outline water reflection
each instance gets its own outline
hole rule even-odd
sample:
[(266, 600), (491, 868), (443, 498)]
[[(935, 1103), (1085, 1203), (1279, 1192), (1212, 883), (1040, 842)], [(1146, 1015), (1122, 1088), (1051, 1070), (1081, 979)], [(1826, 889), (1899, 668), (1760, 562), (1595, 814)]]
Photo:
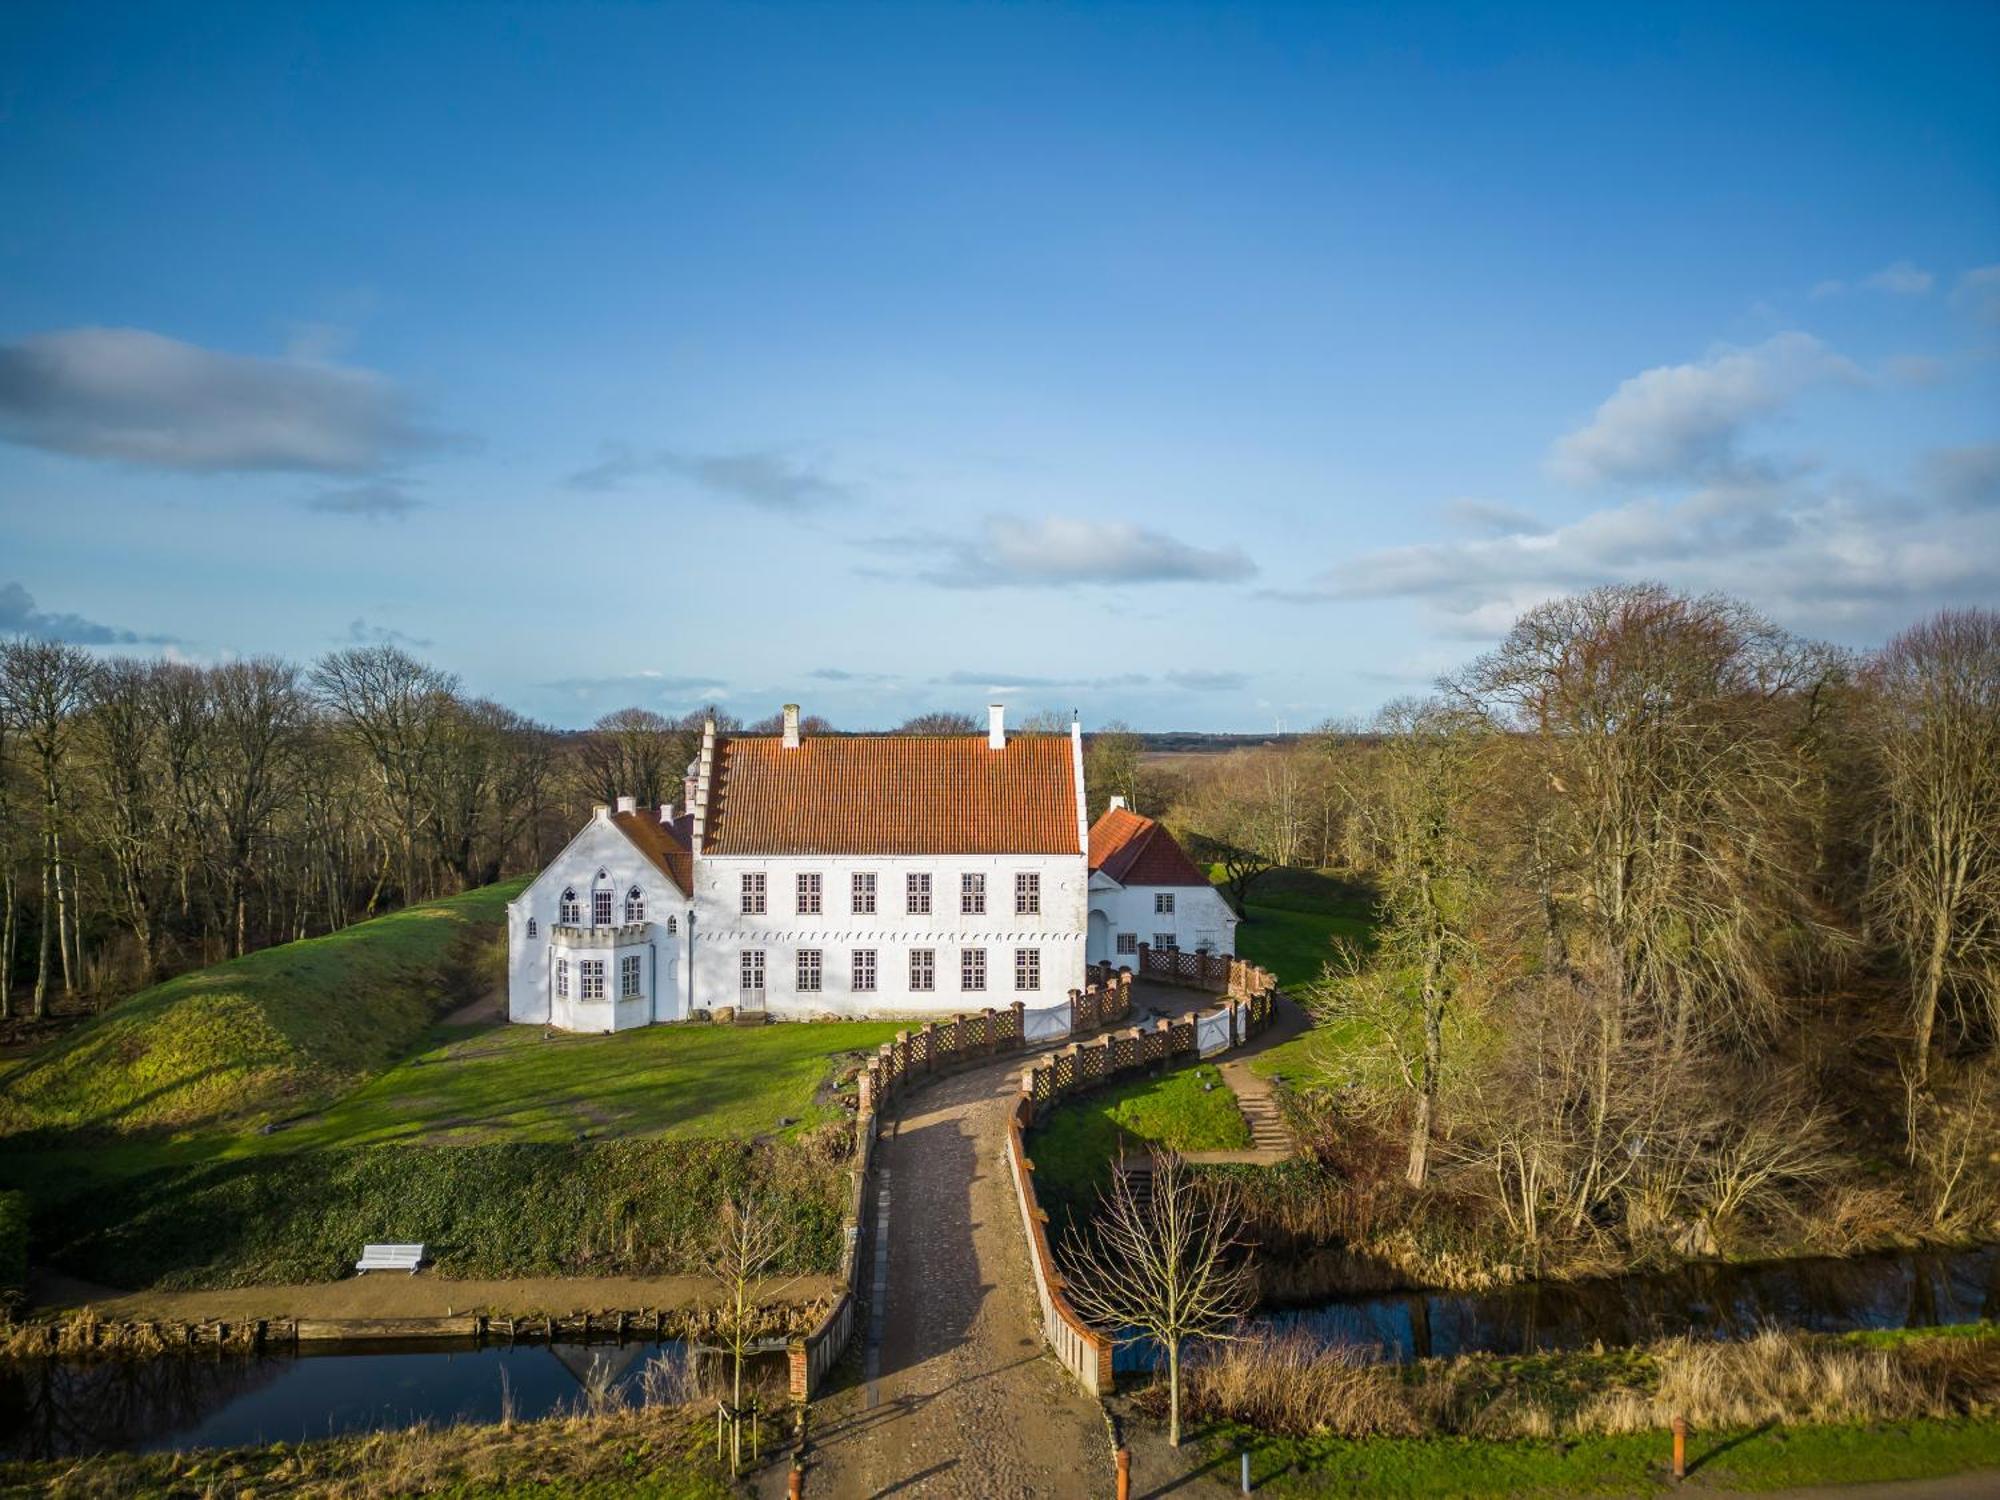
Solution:
[(1479, 1293), (1410, 1293), (1334, 1299), (1310, 1308), (1264, 1312), (1254, 1321), (1275, 1332), (1302, 1330), (1328, 1343), (1378, 1348), (1386, 1358), (1401, 1360), (1475, 1352), (1512, 1353), (1632, 1344), (1686, 1332), (1733, 1339), (1770, 1325), (1822, 1332), (1964, 1323), (2000, 1316), (2000, 1247), (1986, 1246), (1964, 1251), (1800, 1260), (1743, 1266), (1707, 1265), (1579, 1283), (1537, 1283)]
[(22, 1458), (59, 1457), (106, 1450), (160, 1451), (298, 1441), (333, 1434), (431, 1424), (499, 1421), (506, 1401), (517, 1419), (530, 1420), (577, 1409), (594, 1389), (613, 1392), (636, 1405), (647, 1362), (662, 1353), (687, 1358), (684, 1345), (663, 1343), (521, 1345), (513, 1347), (432, 1346), (413, 1350), (408, 1343), (336, 1346), (307, 1354), (171, 1355), (147, 1359), (95, 1358), (0, 1361), (0, 1455)]

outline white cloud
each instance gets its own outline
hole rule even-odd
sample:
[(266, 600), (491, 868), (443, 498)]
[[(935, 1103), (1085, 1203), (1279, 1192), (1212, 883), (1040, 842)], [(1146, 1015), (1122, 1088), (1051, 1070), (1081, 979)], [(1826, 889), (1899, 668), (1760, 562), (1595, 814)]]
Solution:
[(1417, 598), (1433, 608), (1441, 634), (1487, 639), (1501, 634), (1522, 610), (1546, 598), (1604, 583), (1663, 577), (1679, 588), (1723, 591), (1745, 598), (1799, 628), (1835, 632), (1854, 622), (1894, 622), (1914, 611), (1953, 602), (1978, 603), (2000, 598), (2000, 508), (1974, 498), (1992, 493), (1995, 464), (1988, 449), (1969, 449), (1938, 456), (1925, 467), (1926, 493), (1919, 502), (1884, 499), (1855, 481), (1814, 490), (1793, 482), (1703, 488), (1674, 503), (1647, 498), (1601, 508), (1543, 535), (1493, 537), (1408, 545), (1344, 560), (1293, 597), (1329, 600)]
[(1256, 567), (1239, 547), (1203, 548), (1128, 522), (1058, 517), (1028, 518), (990, 515), (976, 536), (967, 540), (925, 534), (887, 540), (891, 547), (936, 553), (941, 561), (917, 574), (926, 581), (951, 588), (1240, 581), (1256, 574)]
[(1828, 382), (1858, 382), (1862, 377), (1855, 365), (1806, 333), (1784, 332), (1752, 348), (1723, 348), (1697, 363), (1655, 367), (1627, 380), (1598, 408), (1589, 424), (1557, 441), (1550, 454), (1550, 467), (1558, 477), (1582, 485), (1625, 482), (1746, 480), (1769, 475), (1767, 469), (1739, 453), (1739, 438), (1754, 419), (1772, 414), (1809, 387)]
[(443, 436), (421, 424), (408, 397), (382, 374), (295, 355), (275, 358), (222, 353), (133, 328), (82, 328), (42, 334), (0, 348), (0, 439), (58, 452), (158, 468), (198, 472), (273, 471), (361, 474), (381, 471), (443, 443)]
[(1823, 280), (1812, 288), (1809, 295), (1816, 300), (1842, 295), (1852, 290), (1871, 290), (1899, 296), (1919, 296), (1927, 294), (1936, 283), (1935, 274), (1907, 260), (1899, 260), (1852, 283), (1838, 279)]
[(322, 513), (379, 519), (386, 518), (401, 519), (425, 504), (397, 483), (381, 480), (339, 489), (324, 491), (305, 502), (308, 509)]
[(0, 585), (0, 637), (18, 636), (83, 645), (140, 644), (162, 644), (174, 641), (174, 637), (162, 634), (142, 634), (126, 629), (104, 625), (75, 614), (45, 612), (37, 609), (35, 599), (20, 582), (11, 581)]
[(636, 478), (661, 474), (687, 481), (724, 498), (766, 510), (795, 511), (853, 498), (851, 489), (797, 459), (773, 449), (707, 454), (662, 449), (640, 454), (622, 445), (610, 445), (600, 461), (569, 476), (566, 482), (572, 488), (597, 492), (619, 488)]

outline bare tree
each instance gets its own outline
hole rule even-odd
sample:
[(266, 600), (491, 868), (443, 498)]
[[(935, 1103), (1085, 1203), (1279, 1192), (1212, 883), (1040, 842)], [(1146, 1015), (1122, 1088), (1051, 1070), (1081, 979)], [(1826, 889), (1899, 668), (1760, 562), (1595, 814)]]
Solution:
[(1170, 1444), (1180, 1446), (1181, 1368), (1184, 1351), (1193, 1342), (1226, 1336), (1254, 1300), (1254, 1290), (1247, 1266), (1238, 1253), (1236, 1204), (1224, 1186), (1197, 1183), (1176, 1155), (1157, 1156), (1149, 1187), (1136, 1187), (1130, 1173), (1118, 1173), (1111, 1193), (1086, 1231), (1072, 1226), (1063, 1243), (1064, 1291), (1082, 1316), (1122, 1339), (1148, 1338), (1158, 1344), (1168, 1361)]
[(983, 725), (972, 715), (964, 712), (935, 710), (913, 716), (896, 728), (895, 733), (910, 735), (969, 735), (981, 732)]
[(1377, 837), (1384, 850), (1377, 962), (1364, 966), (1356, 955), (1318, 986), (1313, 1009), (1324, 1021), (1349, 1023), (1392, 1063), (1392, 1074), (1410, 1103), (1407, 1181), (1416, 1188), (1426, 1183), (1441, 1079), (1449, 1013), (1463, 972), (1476, 956), (1470, 933), (1474, 896), (1474, 843), (1469, 816), (1483, 727), (1479, 717), (1442, 701), (1401, 700), (1386, 707), (1377, 722), (1383, 748), (1374, 766), (1380, 795), (1369, 810), (1381, 822)]
[[(55, 641), (19, 640), (0, 645), (0, 710), (33, 759), (41, 798), (41, 893), (39, 945), (32, 1005), (35, 1019), (46, 1018), (52, 939), (60, 938), (67, 904), (63, 897), (60, 868), (70, 753), (78, 728), (78, 717), (97, 669), (94, 660), (80, 648)], [(73, 971), (68, 971), (68, 948), (64, 943), (66, 990), (73, 988)]]
[(1142, 741), (1127, 725), (1119, 721), (1113, 721), (1088, 737), (1085, 749), (1086, 782), (1089, 796), (1089, 813), (1093, 819), (1105, 812), (1113, 796), (1122, 796), (1133, 811), (1141, 811), (1139, 781)]
[(221, 912), (233, 951), (239, 956), (250, 951), (248, 904), (256, 867), (255, 851), (266, 835), (289, 789), (289, 766), (308, 710), (294, 666), (268, 657), (217, 665), (207, 673), (212, 747), (202, 766), (209, 825), (218, 841), (222, 876)]
[(1909, 974), (1914, 1073), (1919, 1086), (1927, 1079), (1941, 1007), (1971, 1009), (1990, 1032), (2000, 1023), (2000, 995), (1995, 994), (1994, 969), (2000, 962), (2000, 611), (1946, 611), (1895, 638), (1874, 661), (1868, 680), (1874, 705), (1874, 747), (1880, 778), (1870, 889), (1871, 905), (1895, 940)]
[(390, 827), (401, 855), (403, 898), (407, 901), (419, 897), (415, 850), (430, 816), (429, 786), (446, 709), (456, 689), (456, 679), (389, 646), (354, 648), (327, 656), (312, 670), (312, 681), (343, 731), (363, 747), (379, 778)]
[(708, 1250), (708, 1273), (719, 1294), (716, 1328), (731, 1367), (730, 1423), (733, 1473), (741, 1461), (744, 1366), (761, 1327), (764, 1303), (782, 1294), (786, 1282), (773, 1286), (768, 1279), (785, 1258), (789, 1245), (783, 1223), (758, 1201), (730, 1199), (720, 1210)]

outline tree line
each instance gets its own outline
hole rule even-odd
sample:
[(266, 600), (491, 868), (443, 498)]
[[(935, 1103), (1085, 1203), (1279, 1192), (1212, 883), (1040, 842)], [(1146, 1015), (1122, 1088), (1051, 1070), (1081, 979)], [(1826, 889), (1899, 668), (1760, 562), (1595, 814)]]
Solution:
[[(647, 805), (677, 801), (707, 717), (727, 733), (778, 733), (779, 714), (748, 724), (715, 705), (676, 717), (633, 706), (603, 715), (586, 731), (558, 732), (497, 703), (467, 694), (455, 677), (388, 645), (340, 650), (306, 666), (266, 657), (201, 666), (154, 658), (106, 657), (66, 643), (27, 639), (0, 642), (0, 1020), (47, 1018), (53, 1000), (101, 1003), (178, 971), (345, 926), (398, 906), (538, 868), (572, 833), (589, 806), (631, 794)], [(941, 710), (912, 717), (898, 733), (984, 733), (983, 719)], [(1067, 731), (1068, 722), (1044, 713), (1018, 728)], [(836, 733), (824, 718), (806, 717), (806, 734)], [(1136, 740), (1115, 742), (1136, 763)]]
[[(1615, 1241), (1629, 1254), (1702, 1252), (1805, 1214), (1820, 1233), (1878, 1216), (1927, 1229), (1981, 1222), (1997, 1208), (1989, 1161), (2000, 1104), (1993, 1058), (2000, 1035), (2000, 613), (1947, 610), (1863, 656), (1790, 635), (1738, 601), (1646, 585), (1603, 588), (1529, 610), (1498, 645), (1424, 697), (1393, 703), (1364, 731), (1332, 726), (1312, 745), (1220, 767), (1171, 791), (1167, 817), (1236, 858), (1252, 894), (1263, 869), (1296, 861), (1301, 832), (1373, 893), (1377, 924), (1372, 946), (1337, 953), (1311, 999), (1342, 1045), (1324, 1051), (1321, 1098), (1349, 1135), (1371, 1128), (1399, 1138), (1406, 1185), (1478, 1206), (1530, 1266), (1555, 1248)], [(1887, 1189), (1855, 1168), (1887, 1136), (1912, 1168)]]

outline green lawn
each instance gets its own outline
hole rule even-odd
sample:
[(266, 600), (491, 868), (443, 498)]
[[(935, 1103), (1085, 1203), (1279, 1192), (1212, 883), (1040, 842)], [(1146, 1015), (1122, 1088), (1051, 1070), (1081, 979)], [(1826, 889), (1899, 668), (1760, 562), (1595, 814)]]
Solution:
[(1332, 955), (1335, 938), (1365, 944), (1372, 929), (1371, 900), (1367, 892), (1328, 871), (1274, 870), (1253, 886), (1247, 914), (1236, 931), (1238, 953), (1272, 971), (1283, 988), (1294, 992), (1318, 978)]
[(574, 1139), (577, 1134), (683, 1138), (746, 1137), (824, 1122), (834, 1113), (814, 1100), (840, 1054), (868, 1052), (896, 1036), (898, 1022), (779, 1023), (760, 1027), (681, 1025), (650, 1027), (614, 1035), (565, 1035), (546, 1040), (540, 1027), (439, 1028), (432, 1046), (348, 1095), (324, 1112), (267, 1140), (290, 1149), (424, 1140), (445, 1143)]
[[(1666, 1433), (1545, 1440), (1492, 1441), (1467, 1438), (1282, 1439), (1231, 1427), (1203, 1434), (1198, 1450), (1214, 1462), (1210, 1477), (1235, 1488), (1237, 1439), (1248, 1441), (1257, 1493), (1282, 1497), (1350, 1496), (1437, 1497), (1628, 1495), (1670, 1491), (1667, 1473), (1670, 1439)], [(1807, 1426), (1692, 1434), (1689, 1445), (1690, 1480), (1713, 1488), (1754, 1492), (1812, 1485), (1928, 1478), (2000, 1467), (2000, 1420), (1969, 1419), (1847, 1426)]]
[(505, 903), (523, 887), (517, 880), (409, 908), (321, 937), (282, 945), (178, 977), (137, 994), (8, 1071), (0, 1098), (0, 1133), (83, 1130), (98, 1134), (248, 1128), (329, 1102), (408, 1054), (439, 1016), (498, 980), (504, 951), (500, 946)]
[(1203, 1064), (1154, 1077), (1147, 1077), (1098, 1090), (1061, 1104), (1032, 1135), (1027, 1148), (1035, 1167), (1038, 1194), (1053, 1213), (1056, 1205), (1085, 1210), (1110, 1180), (1112, 1162), (1122, 1150), (1156, 1146), (1182, 1151), (1237, 1149), (1250, 1146), (1250, 1134), (1232, 1093), (1214, 1065)]

